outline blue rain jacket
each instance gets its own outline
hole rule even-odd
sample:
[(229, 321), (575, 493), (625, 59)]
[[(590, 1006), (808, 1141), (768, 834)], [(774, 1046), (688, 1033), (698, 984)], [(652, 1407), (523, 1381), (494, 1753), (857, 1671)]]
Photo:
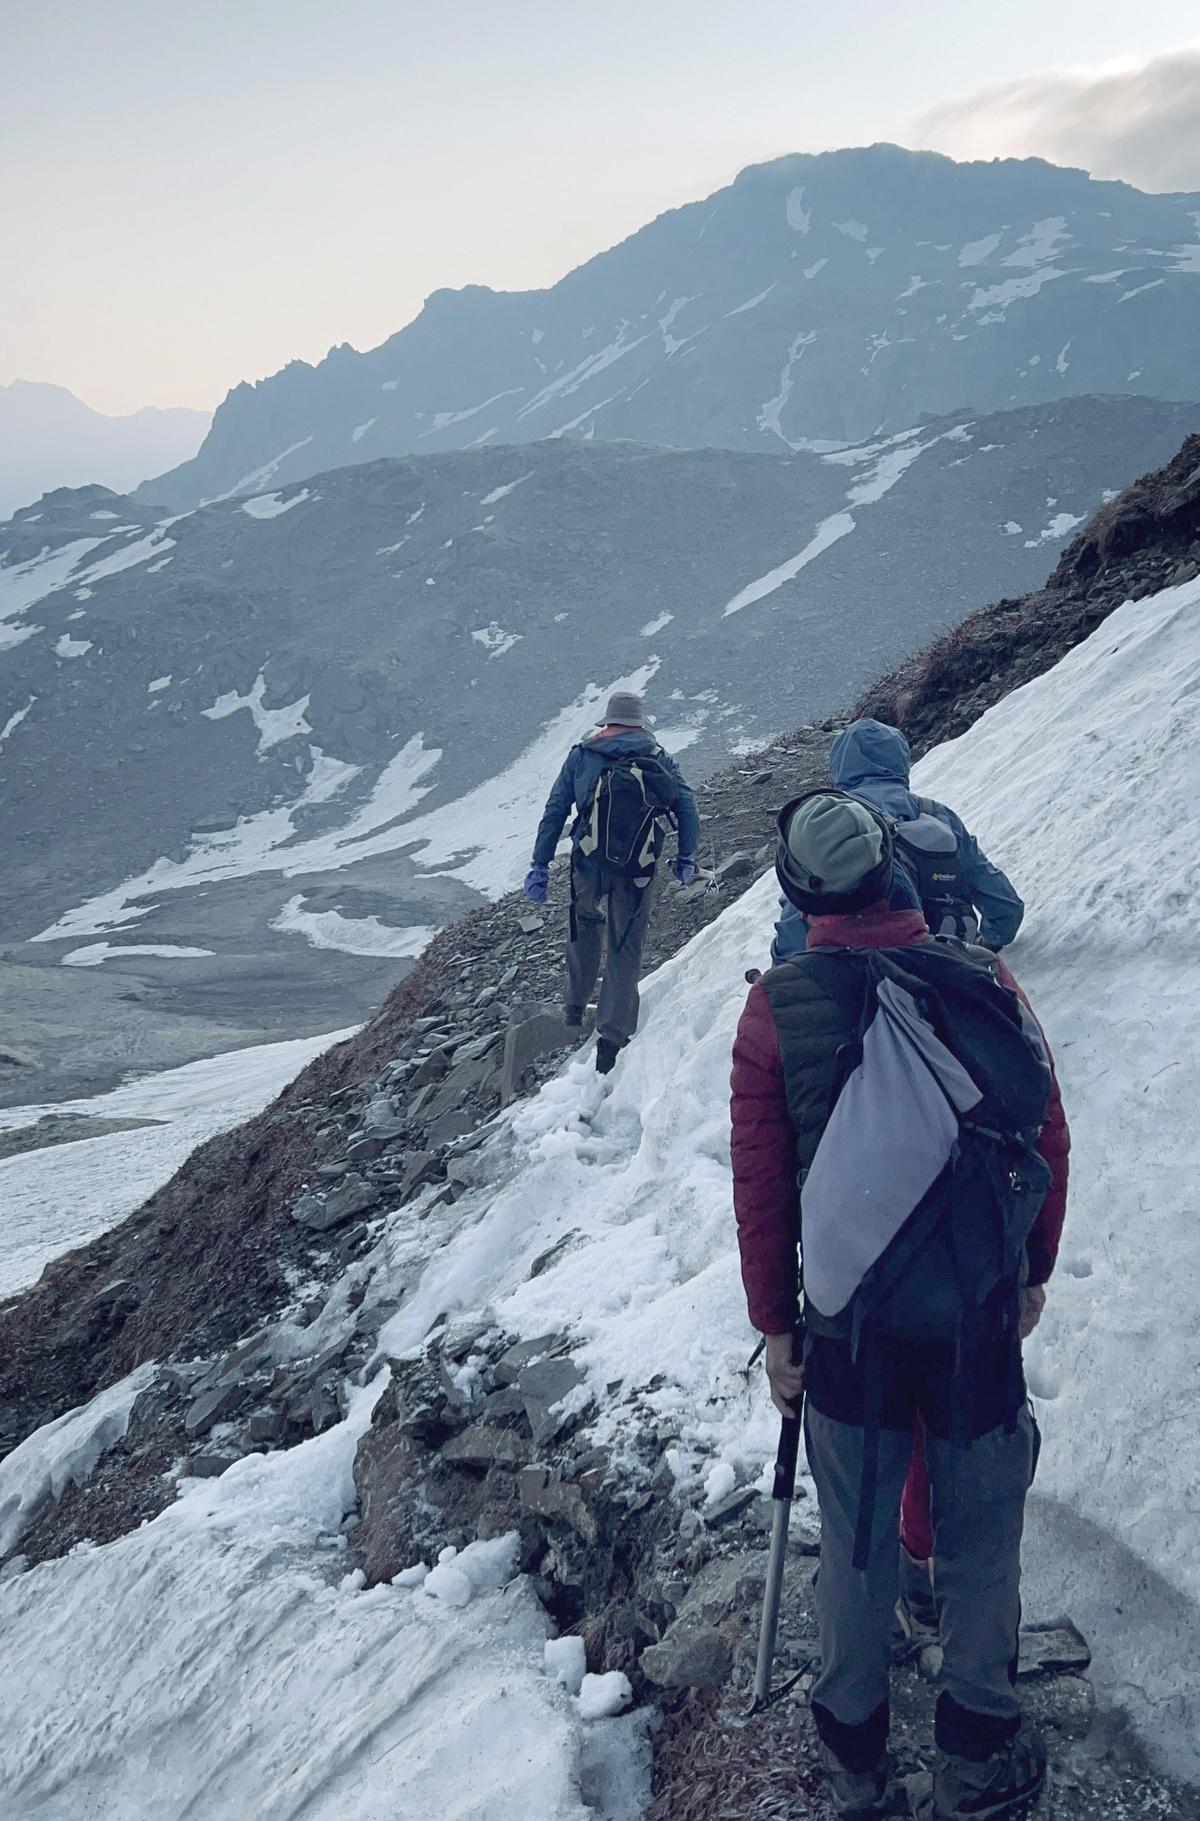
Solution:
[[(862, 798), (893, 821), (912, 819), (921, 813), (918, 798), (909, 790), (910, 750), (908, 741), (899, 730), (870, 718), (853, 722), (834, 739), (830, 755), (830, 774), (833, 785)], [(988, 860), (959, 817), (945, 805), (934, 802), (932, 812), (954, 832), (968, 894), (980, 918), (980, 940), (996, 949), (1007, 945), (1015, 937), (1024, 916), (1024, 903), (1005, 874)], [(804, 950), (807, 927), (791, 903), (784, 898), (771, 956), (777, 961)], [(895, 909), (916, 904), (916, 893), (902, 864), (898, 864), (890, 902)], [(898, 900), (895, 894), (907, 887), (907, 895)]]

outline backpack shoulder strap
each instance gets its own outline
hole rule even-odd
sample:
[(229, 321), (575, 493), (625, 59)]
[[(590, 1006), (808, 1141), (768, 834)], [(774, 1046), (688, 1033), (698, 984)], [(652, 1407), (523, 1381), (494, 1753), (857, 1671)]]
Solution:
[(937, 806), (934, 800), (926, 797), (918, 796), (916, 799), (920, 810), (923, 814), (932, 815), (936, 815)]

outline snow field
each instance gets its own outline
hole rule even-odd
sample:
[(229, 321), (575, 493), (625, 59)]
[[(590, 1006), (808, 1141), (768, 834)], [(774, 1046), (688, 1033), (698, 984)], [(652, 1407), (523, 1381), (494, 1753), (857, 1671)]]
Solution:
[(46, 1114), (142, 1118), (163, 1123), (21, 1153), (0, 1162), (0, 1205), (4, 1220), (4, 1244), (0, 1256), (0, 1298), (32, 1284), (50, 1258), (85, 1242), (125, 1218), (174, 1174), (200, 1143), (261, 1110), (315, 1056), (354, 1033), (350, 1029), (318, 1037), (250, 1047), (130, 1082), (110, 1092), (85, 1099), (0, 1111), (0, 1129), (29, 1127)]

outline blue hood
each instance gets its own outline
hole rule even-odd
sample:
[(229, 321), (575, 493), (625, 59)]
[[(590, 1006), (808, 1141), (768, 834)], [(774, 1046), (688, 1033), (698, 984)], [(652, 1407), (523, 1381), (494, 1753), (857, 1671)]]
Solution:
[(919, 806), (908, 789), (910, 758), (909, 742), (900, 730), (866, 717), (853, 723), (837, 736), (832, 745), (829, 762), (831, 780), (838, 788), (860, 795), (893, 818), (906, 819), (916, 816)]

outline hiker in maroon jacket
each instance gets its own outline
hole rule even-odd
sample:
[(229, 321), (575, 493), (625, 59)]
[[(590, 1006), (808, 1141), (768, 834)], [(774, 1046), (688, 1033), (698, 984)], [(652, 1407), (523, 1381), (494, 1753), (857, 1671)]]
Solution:
[[(732, 1085), (734, 1201), (750, 1320), (766, 1337), (767, 1369), (775, 1405), (791, 1416), (806, 1395), (805, 1437), (822, 1511), (822, 1564), (818, 1584), (824, 1666), (811, 1705), (838, 1814), (863, 1818), (888, 1812), (887, 1699), (891, 1614), (900, 1585), (894, 1526), (904, 1478), (904, 1554), (924, 1563), (933, 1555), (946, 1656), (936, 1721), (937, 1767), (929, 1814), (936, 1821), (1009, 1814), (1036, 1794), (1044, 1775), (1044, 1748), (1020, 1710), (1010, 1682), (1019, 1622), (1019, 1541), (1036, 1446), (1019, 1364), (1016, 1316), (995, 1338), (995, 1366), (973, 1390), (971, 1446), (949, 1441), (949, 1366), (928, 1347), (893, 1359), (879, 1427), (883, 1445), (867, 1572), (849, 1561), (859, 1486), (864, 1477), (865, 1377), (854, 1346), (831, 1331), (805, 1331), (800, 1306), (800, 1194), (834, 1101), (842, 1052), (853, 1036), (841, 1006), (823, 983), (821, 950), (887, 949), (895, 957), (934, 947), (920, 911), (888, 908), (892, 860), (891, 827), (872, 807), (833, 790), (799, 799), (780, 816), (779, 876), (808, 921), (808, 949), (752, 986), (736, 1037)], [(1021, 1340), (1039, 1320), (1064, 1218), (1069, 1140), (1061, 1100), (1053, 1080), (1038, 1146), (1052, 1179), (1028, 1242), (1019, 1314)], [(937, 1495), (931, 1528), (925, 1442)], [(1003, 987), (1018, 991), (1003, 962), (990, 962)]]

